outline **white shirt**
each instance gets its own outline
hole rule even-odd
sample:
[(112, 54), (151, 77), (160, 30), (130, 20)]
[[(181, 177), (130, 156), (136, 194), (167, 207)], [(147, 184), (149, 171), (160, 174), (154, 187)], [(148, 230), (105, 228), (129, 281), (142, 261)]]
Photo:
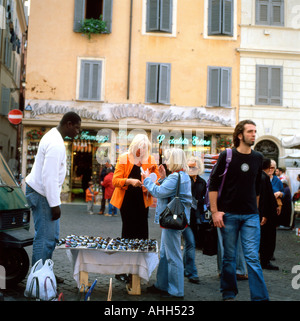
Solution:
[(38, 193), (46, 197), (50, 207), (54, 207), (61, 204), (60, 196), (61, 190), (66, 174), (66, 152), (63, 138), (57, 128), (53, 128), (43, 136), (39, 144), (38, 151), (30, 174), (26, 178), (25, 180), (28, 185)]

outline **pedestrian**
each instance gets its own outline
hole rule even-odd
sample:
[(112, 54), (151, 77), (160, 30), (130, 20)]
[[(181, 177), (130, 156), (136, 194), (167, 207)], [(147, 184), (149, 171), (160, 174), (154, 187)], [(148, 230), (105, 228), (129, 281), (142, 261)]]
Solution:
[(233, 135), (234, 148), (232, 148), (232, 159), (229, 165), (222, 193), (218, 200), (218, 190), (221, 184), (223, 174), (225, 169), (226, 157), (226, 151), (222, 152), (219, 157), (217, 163), (212, 172), (209, 190), (210, 208), (212, 215), (214, 226), (221, 228), (223, 242), (224, 252), (220, 286), (223, 298), (223, 300), (233, 300), (238, 292), (236, 276), (236, 262), (237, 242), (240, 233), (243, 251), (247, 266), (251, 300), (268, 300), (269, 298), (262, 271), (259, 259), (260, 231), (260, 221), (258, 209), (258, 202), (260, 190), (263, 155), (251, 149), (255, 142), (256, 130), (256, 126), (254, 122), (250, 120), (242, 120), (236, 126)]
[(277, 217), (277, 213), (279, 209), (277, 203), (272, 187), (270, 180), (269, 174), (271, 165), (271, 160), (267, 158), (264, 158), (262, 168), (261, 185), (259, 203), (259, 211), (261, 223), (261, 229), (260, 252), (260, 259), (261, 265), (263, 269), (274, 270), (279, 270), (279, 268), (271, 263), (276, 244), (276, 235)]
[(94, 214), (93, 209), (94, 209), (95, 197), (98, 193), (97, 191), (94, 191), (94, 185), (93, 181), (89, 181), (88, 183), (88, 187), (85, 191), (87, 206), (87, 212), (90, 214)]
[(102, 191), (102, 196), (100, 209), (99, 214), (102, 215), (104, 214), (106, 205), (105, 192), (105, 186), (102, 184), (106, 175), (107, 175), (107, 170), (110, 169), (111, 169), (113, 173), (115, 169), (113, 165), (111, 164), (109, 159), (106, 159), (106, 161), (101, 171), (100, 178), (100, 183)]
[(66, 152), (64, 142), (66, 136), (73, 138), (79, 134), (81, 125), (81, 118), (74, 112), (68, 112), (62, 118), (58, 126), (52, 129), (43, 136), (40, 142), (33, 166), (31, 172), (25, 179), (26, 185), (26, 197), (32, 209), (32, 213), (34, 221), (34, 226), (35, 232), (33, 244), (32, 266), (40, 259), (46, 260), (52, 258), (52, 254), (55, 248), (57, 240), (59, 239), (59, 219), (61, 215), (61, 211), (60, 206), (61, 202), (60, 197), (61, 190), (66, 174)]
[[(154, 158), (150, 153), (151, 144), (146, 134), (137, 134), (132, 141), (129, 147), (128, 152), (121, 154), (117, 162), (112, 182), (115, 188), (110, 203), (120, 210), (122, 222), (122, 238), (133, 239), (149, 239), (148, 224), (148, 210), (153, 201), (151, 194), (142, 186), (141, 170), (145, 171), (148, 169), (156, 174), (159, 179), (158, 168)], [(115, 278), (127, 282), (128, 278), (124, 275), (120, 275)]]
[(108, 213), (103, 214), (106, 216), (117, 216), (117, 208), (111, 204), (110, 200), (111, 200), (112, 195), (115, 188), (112, 183), (112, 181), (114, 173), (112, 168), (107, 168), (107, 173), (103, 180), (102, 185), (105, 189), (105, 199), (108, 200)]
[[(185, 153), (182, 149), (175, 148), (170, 150), (169, 158), (167, 162), (167, 167), (172, 173), (166, 177), (166, 172), (163, 165), (159, 166), (160, 181), (159, 179), (159, 186), (150, 180), (148, 171), (144, 175), (144, 185), (151, 194), (153, 196), (157, 198), (157, 204), (155, 216), (155, 223), (159, 223), (159, 216), (165, 209), (170, 199), (175, 198), (178, 176), (180, 174), (180, 183), (179, 197), (184, 208), (188, 223), (190, 222), (190, 211), (192, 202), (191, 185), (191, 180), (187, 173), (188, 169)], [(170, 229), (162, 228), (159, 265), (157, 270), (156, 281), (154, 285), (148, 288), (148, 292), (159, 293), (164, 297), (179, 298), (183, 298), (184, 294), (184, 267), (181, 249), (181, 241), (182, 231)]]
[(282, 209), (281, 213), (279, 217), (279, 223), (278, 221), (279, 228), (284, 229), (291, 229), (292, 225), (293, 225), (292, 208), (292, 198), (290, 189), (288, 183), (287, 179), (282, 179), (281, 181), (283, 185), (284, 189), (284, 195), (282, 199)]
[(282, 206), (282, 199), (284, 195), (284, 190), (283, 185), (281, 181), (278, 176), (275, 175), (276, 164), (275, 160), (271, 159), (271, 165), (269, 173), (270, 178), (274, 194), (279, 208), (279, 214), (277, 215), (280, 215)]

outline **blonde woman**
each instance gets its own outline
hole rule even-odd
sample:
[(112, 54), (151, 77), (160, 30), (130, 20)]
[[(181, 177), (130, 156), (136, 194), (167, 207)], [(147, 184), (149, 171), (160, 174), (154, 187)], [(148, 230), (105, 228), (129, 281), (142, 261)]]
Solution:
[[(167, 167), (172, 173), (167, 178), (165, 169), (163, 165), (159, 165), (159, 172), (160, 176), (159, 185), (152, 182), (147, 171), (143, 176), (145, 176), (144, 185), (152, 195), (158, 199), (157, 204), (155, 218), (155, 223), (159, 223), (159, 216), (166, 207), (170, 199), (175, 196), (177, 183), (179, 174), (181, 181), (179, 195), (181, 201), (184, 207), (188, 223), (190, 219), (190, 211), (192, 202), (191, 187), (191, 181), (187, 173), (188, 168), (184, 150), (175, 148), (170, 150), (169, 157), (166, 163)], [(156, 283), (152, 287), (148, 288), (149, 292), (161, 293), (162, 297), (171, 297), (182, 298), (184, 295), (184, 271), (183, 260), (181, 250), (181, 239), (182, 231), (163, 228), (161, 236), (160, 260), (157, 272), (157, 278)]]
[(153, 156), (150, 155), (151, 144), (147, 136), (143, 134), (137, 134), (130, 145), (128, 151), (119, 157), (115, 170), (112, 182), (115, 187), (110, 203), (114, 206), (120, 209), (122, 221), (122, 238), (131, 238), (148, 239), (148, 209), (152, 202), (152, 197), (142, 186), (141, 167), (144, 171), (148, 170), (157, 174), (158, 179), (159, 178), (158, 167)]

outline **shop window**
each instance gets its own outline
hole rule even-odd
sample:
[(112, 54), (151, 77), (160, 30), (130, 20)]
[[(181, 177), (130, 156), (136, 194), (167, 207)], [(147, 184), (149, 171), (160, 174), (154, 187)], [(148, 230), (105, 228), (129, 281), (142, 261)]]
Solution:
[(99, 101), (103, 100), (102, 97), (103, 93), (102, 92), (102, 73), (103, 67), (102, 69), (103, 60), (95, 60), (81, 59), (80, 62), (79, 88), (78, 99), (80, 100)]
[(257, 65), (256, 72), (256, 105), (282, 105), (282, 66), (267, 66)]
[(159, 63), (147, 63), (146, 89), (146, 103), (159, 103), (166, 104), (170, 103), (170, 84), (171, 64)]
[(94, 18), (95, 19), (99, 19), (101, 14), (103, 17), (103, 19), (106, 23), (107, 29), (107, 33), (111, 33), (112, 27), (112, 14), (113, 0), (75, 0), (74, 13), (74, 22), (73, 31), (79, 32), (82, 22), (86, 19)]
[(159, 32), (172, 33), (172, 25), (173, 1), (171, 0), (147, 0), (147, 9), (146, 32)]
[(233, 0), (208, 0), (208, 35), (218, 35), (233, 36), (233, 20), (234, 22), (233, 15), (234, 12), (233, 7)]
[(224, 107), (231, 107), (231, 68), (227, 67), (208, 67), (208, 106), (212, 107), (214, 106), (219, 107), (217, 106)]
[(283, 26), (284, 24), (284, 0), (256, 0), (256, 24), (259, 25), (266, 25)]

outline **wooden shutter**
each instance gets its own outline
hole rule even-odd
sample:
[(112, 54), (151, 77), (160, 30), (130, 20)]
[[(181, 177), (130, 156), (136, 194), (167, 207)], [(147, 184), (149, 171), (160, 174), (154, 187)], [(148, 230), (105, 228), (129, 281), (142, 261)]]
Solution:
[(256, 24), (261, 24), (266, 25), (270, 24), (269, 9), (269, 0), (256, 0)]
[(270, 14), (271, 16), (271, 24), (273, 25), (277, 25), (279, 26), (284, 25), (284, 21), (283, 14), (284, 10), (283, 1), (281, 0), (271, 0), (272, 2), (270, 6), (271, 10)]
[(160, 64), (159, 73), (159, 89), (158, 102), (166, 104), (170, 102), (170, 75), (171, 65), (169, 64)]
[(81, 25), (85, 17), (85, 0), (74, 0), (74, 18), (73, 31), (75, 32), (79, 32)]
[(256, 80), (256, 103), (259, 104), (269, 104), (269, 98), (268, 100), (269, 94), (269, 84), (268, 86), (269, 80), (269, 68), (266, 66), (257, 66), (256, 73), (257, 73)]
[(81, 61), (80, 76), (79, 99), (82, 100), (86, 100), (101, 101), (101, 95), (102, 65), (102, 61), (83, 60)]
[(2, 87), (1, 96), (1, 114), (7, 116), (9, 111), (10, 99), (10, 89), (8, 88)]
[(221, 79), (220, 88), (220, 106), (225, 107), (230, 107), (231, 105), (231, 68), (221, 68)]
[(219, 106), (220, 104), (220, 76), (221, 72), (219, 67), (208, 67), (208, 106)]
[(173, 5), (173, 1), (171, 0), (161, 0), (160, 6), (160, 30), (165, 32), (172, 33), (172, 17)]
[(222, 0), (209, 0), (208, 13), (208, 34), (211, 35), (217, 34), (221, 34), (222, 29), (221, 19), (222, 21)]
[(147, 32), (151, 31), (155, 31), (159, 30), (159, 10), (160, 12), (159, 0), (147, 0), (147, 15), (146, 30)]
[(147, 70), (146, 89), (146, 102), (153, 103), (157, 103), (158, 99), (158, 76), (159, 64), (155, 63), (147, 63)]
[(229, 36), (233, 36), (233, 12), (234, 14), (233, 7), (233, 0), (223, 0), (223, 14), (222, 29), (222, 33), (227, 35)]
[(113, 4), (113, 0), (103, 0), (103, 19), (106, 23), (107, 27), (107, 32), (110, 33), (111, 33), (112, 29), (112, 20)]
[(270, 104), (273, 105), (282, 105), (282, 67), (269, 67), (270, 83)]

